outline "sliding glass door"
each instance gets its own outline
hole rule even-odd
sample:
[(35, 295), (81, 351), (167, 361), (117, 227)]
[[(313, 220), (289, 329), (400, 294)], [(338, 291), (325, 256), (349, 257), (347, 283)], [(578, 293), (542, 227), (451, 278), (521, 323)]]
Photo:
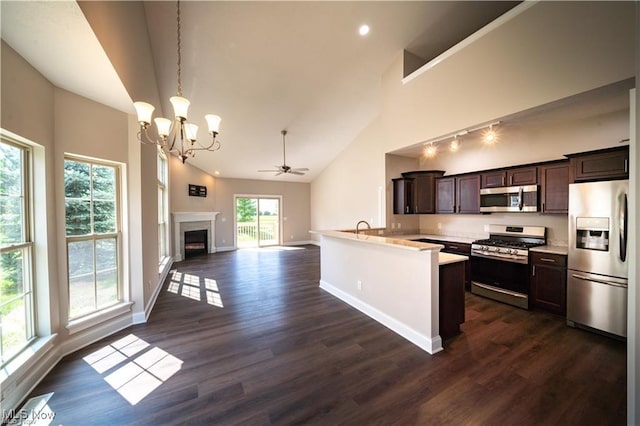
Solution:
[(281, 197), (271, 197), (235, 196), (236, 238), (236, 248), (260, 247), (281, 244), (280, 231), (280, 209)]

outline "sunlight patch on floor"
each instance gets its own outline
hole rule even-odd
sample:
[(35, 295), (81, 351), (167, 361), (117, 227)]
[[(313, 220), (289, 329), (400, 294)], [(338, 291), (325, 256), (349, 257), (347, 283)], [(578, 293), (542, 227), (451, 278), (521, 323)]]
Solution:
[[(196, 275), (178, 272), (177, 270), (171, 270), (171, 279), (167, 289), (168, 292), (198, 301), (205, 300), (207, 304), (220, 308), (224, 307), (217, 282), (215, 279), (200, 277)], [(202, 296), (204, 293), (204, 299)]]
[(134, 335), (131, 334), (119, 340), (84, 357), (85, 362), (92, 366), (98, 373), (102, 374), (127, 361), (129, 361), (104, 377), (105, 381), (131, 404), (135, 405), (143, 399), (181, 369), (183, 361), (156, 346), (151, 347), (150, 344)]

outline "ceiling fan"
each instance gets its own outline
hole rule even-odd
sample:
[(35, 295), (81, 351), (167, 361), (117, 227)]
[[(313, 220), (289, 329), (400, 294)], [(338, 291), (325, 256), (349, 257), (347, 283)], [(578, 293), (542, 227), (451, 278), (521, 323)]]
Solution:
[(283, 174), (288, 174), (286, 173), (297, 175), (304, 175), (306, 171), (310, 170), (307, 168), (292, 168), (286, 164), (286, 150), (285, 137), (287, 133), (287, 130), (283, 130), (281, 131), (283, 142), (283, 164), (279, 166), (273, 166), (277, 169), (265, 170), (258, 170), (258, 172), (273, 172), (277, 176)]

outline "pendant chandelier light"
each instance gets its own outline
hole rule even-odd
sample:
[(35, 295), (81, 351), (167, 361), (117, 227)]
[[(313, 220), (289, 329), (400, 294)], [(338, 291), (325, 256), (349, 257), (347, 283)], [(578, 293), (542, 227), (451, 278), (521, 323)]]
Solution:
[(208, 126), (208, 132), (211, 137), (211, 142), (205, 146), (200, 144), (197, 139), (198, 126), (187, 121), (187, 113), (190, 101), (182, 96), (181, 71), (181, 33), (180, 10), (180, 0), (177, 4), (177, 95), (169, 98), (173, 107), (175, 119), (173, 121), (165, 118), (154, 118), (160, 140), (154, 140), (150, 138), (147, 131), (150, 125), (152, 115), (155, 108), (151, 104), (144, 102), (134, 102), (140, 126), (138, 138), (142, 143), (158, 145), (167, 151), (177, 154), (184, 164), (188, 157), (194, 157), (196, 152), (201, 150), (214, 152), (220, 149), (220, 141), (216, 139), (218, 134), (221, 120), (220, 116), (211, 114), (204, 115)]

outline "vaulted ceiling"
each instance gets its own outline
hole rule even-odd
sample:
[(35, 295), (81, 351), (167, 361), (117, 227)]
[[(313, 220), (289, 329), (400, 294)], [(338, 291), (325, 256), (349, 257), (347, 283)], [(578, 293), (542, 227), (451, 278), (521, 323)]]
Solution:
[[(378, 115), (381, 75), (406, 49), (426, 61), (441, 53), (514, 6), (519, 2), (435, 1), (386, 1), (247, 2), (241, 1), (199, 2), (183, 1), (181, 5), (183, 95), (191, 100), (189, 119), (205, 129), (204, 114), (213, 113), (222, 116), (221, 133), (222, 149), (216, 153), (201, 152), (189, 162), (207, 172), (222, 177), (288, 180), (310, 182)], [(55, 85), (132, 114), (132, 100), (148, 100), (168, 116), (172, 111), (168, 99), (176, 93), (176, 2), (145, 2), (137, 9), (114, 2), (78, 4), (74, 2), (22, 2), (2, 1), (2, 38)], [(145, 57), (152, 66), (144, 80), (156, 89), (155, 99), (133, 99), (139, 92), (128, 77), (137, 59), (123, 59), (118, 50), (133, 50), (141, 65)], [(283, 175), (278, 177), (256, 171), (282, 164), (281, 129), (287, 129), (287, 163), (293, 167), (308, 167), (311, 171), (304, 176)], [(140, 26), (148, 36), (146, 44), (116, 36), (127, 32), (131, 25)], [(358, 29), (362, 23), (372, 28), (367, 36), (359, 36)], [(130, 10), (140, 10), (139, 15), (117, 16)]]

